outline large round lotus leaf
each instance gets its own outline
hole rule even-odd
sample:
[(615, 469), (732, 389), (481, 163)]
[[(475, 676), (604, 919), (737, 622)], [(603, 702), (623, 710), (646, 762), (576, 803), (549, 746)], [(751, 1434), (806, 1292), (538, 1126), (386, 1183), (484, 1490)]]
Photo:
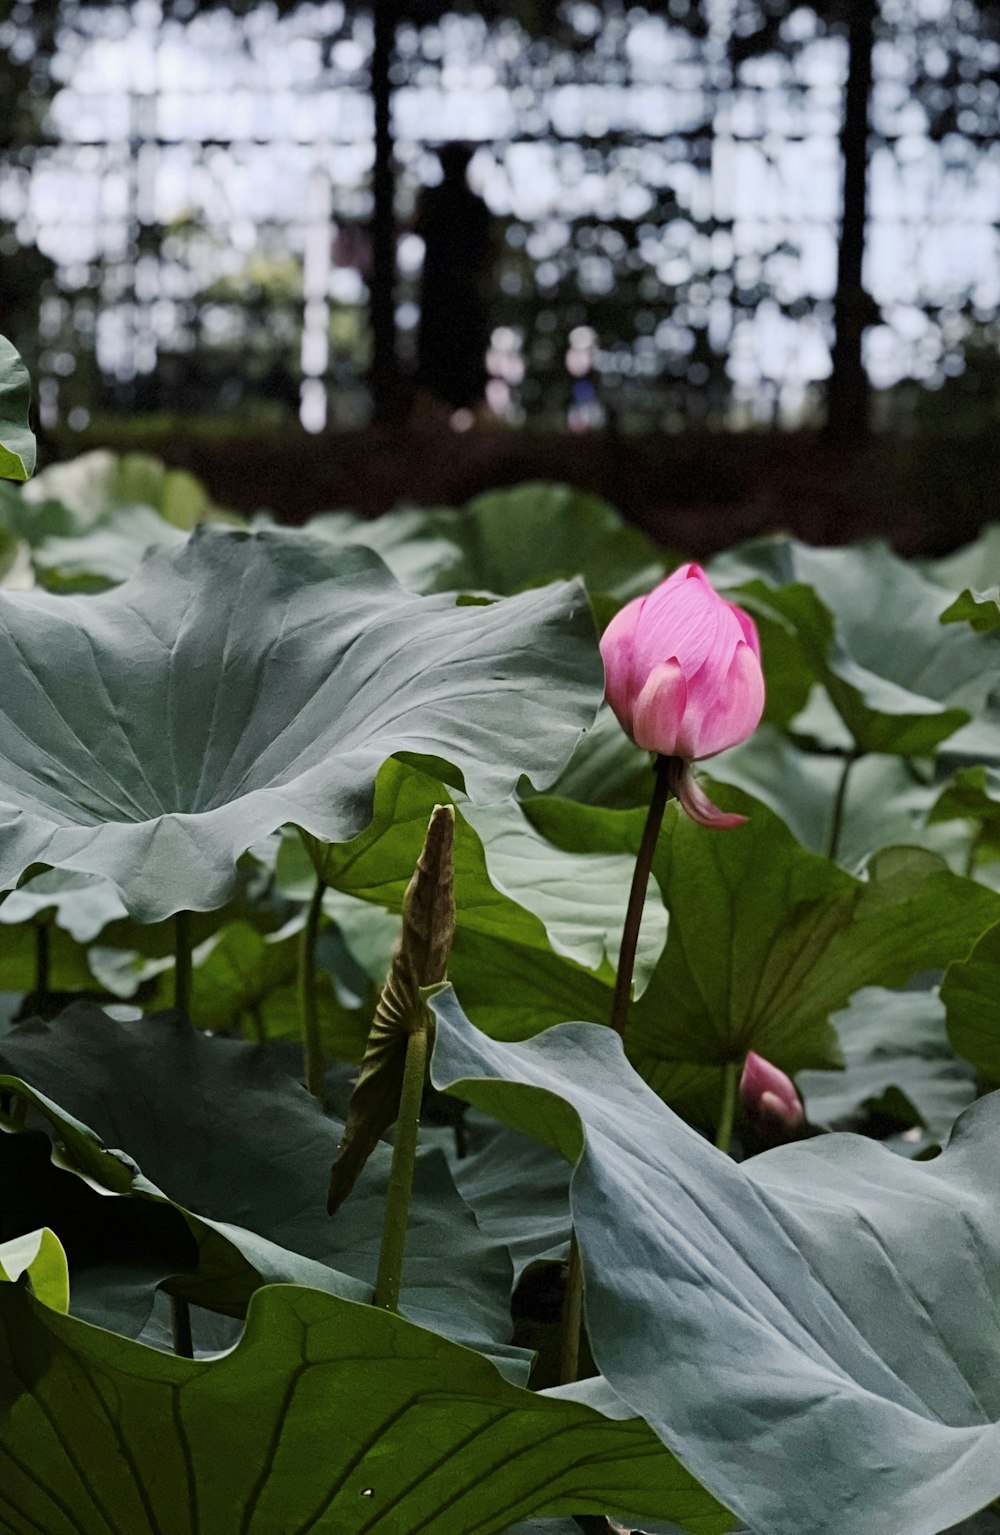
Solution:
[(0, 1450), (0, 1526), (6, 1535), (352, 1535), (502, 1535), (527, 1514), (628, 1508), (649, 1529), (645, 1515), (663, 1513), (693, 1535), (716, 1535), (734, 1522), (636, 1417), (613, 1418), (586, 1404), (541, 1395), (506, 1383), (488, 1361), (397, 1316), (301, 1287), (270, 1286), (252, 1301), (245, 1334), (235, 1349), (212, 1361), (181, 1359), (67, 1317), (15, 1284), (0, 1281), (0, 1401), (5, 1425)]
[(336, 550), (300, 537), (205, 530), (180, 550), (151, 553), (133, 579), (98, 597), (59, 597), (39, 592), (0, 594), (0, 889), (12, 887), (28, 867), (43, 864), (105, 875), (140, 921), (155, 921), (178, 909), (209, 910), (222, 903), (233, 887), (236, 859), (283, 823), (295, 822), (320, 839), (345, 840), (360, 831), (370, 815), (375, 774), (389, 755), (402, 752), (446, 760), (460, 769), (473, 799), (490, 801), (509, 795), (523, 773), (541, 788), (557, 775), (598, 706), (603, 673), (581, 584), (558, 584), (490, 604), (458, 605), (452, 596), (417, 597), (400, 589), (378, 557), (365, 549)]
[(177, 528), (191, 529), (213, 509), (206, 488), (186, 470), (168, 469), (158, 458), (142, 453), (119, 455), (103, 448), (79, 455), (68, 462), (50, 466), (36, 476), (24, 499), (31, 503), (60, 502), (72, 520), (66, 531), (80, 532), (104, 519), (109, 513), (128, 507), (150, 507)]
[(529, 482), (479, 495), (459, 511), (430, 512), (428, 525), (460, 545), (465, 557), (464, 567), (451, 576), (451, 584), (478, 587), (498, 592), (513, 592), (559, 576), (581, 574), (591, 592), (609, 593), (621, 600), (647, 592), (666, 572), (669, 557), (639, 530), (626, 524), (618, 512), (604, 500), (561, 483)]
[(32, 562), (38, 582), (49, 590), (64, 592), (99, 592), (124, 581), (138, 569), (147, 550), (156, 547), (177, 547), (184, 544), (189, 535), (148, 506), (138, 505), (117, 510), (83, 533), (46, 537), (33, 549)]
[(35, 467), (36, 447), (34, 436), (29, 426), (30, 380), (27, 370), (13, 345), (4, 337), (0, 336), (0, 478), (23, 481), (29, 478)]
[(976, 634), (962, 625), (941, 626), (941, 615), (950, 605), (947, 593), (881, 544), (845, 549), (814, 549), (788, 538), (756, 540), (713, 563), (713, 579), (736, 592), (766, 623), (784, 626), (817, 680), (822, 683), (859, 751), (913, 756), (931, 752), (981, 710), (994, 686), (1000, 653), (995, 635)]
[(982, 1099), (963, 1114), (945, 1152), (930, 1162), (911, 1162), (864, 1136), (824, 1135), (735, 1164), (665, 1107), (627, 1065), (619, 1039), (607, 1028), (576, 1024), (553, 1029), (522, 1045), (493, 1041), (472, 1027), (448, 989), (436, 997), (435, 1083), (550, 1145), (574, 1165), (570, 1199), (584, 1267), (586, 1321), (595, 1362), (614, 1392), (653, 1427), (684, 1464), (759, 1535), (937, 1535), (1000, 1497), (1000, 1214), (996, 1197), (1000, 1093)]

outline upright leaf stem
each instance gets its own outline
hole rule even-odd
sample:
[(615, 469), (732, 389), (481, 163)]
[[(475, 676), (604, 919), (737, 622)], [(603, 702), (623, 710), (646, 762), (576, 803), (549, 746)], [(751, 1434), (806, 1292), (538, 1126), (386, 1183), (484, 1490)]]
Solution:
[(634, 870), (621, 943), (610, 1024), (620, 1035), (624, 1034), (629, 1009), (636, 951), (652, 861), (667, 802), (675, 796), (679, 774), (684, 770), (684, 763), (676, 757), (657, 756), (655, 767), (655, 783)]
[(187, 1014), (190, 1007), (192, 972), (192, 962), (190, 920), (190, 912), (182, 910), (175, 913), (175, 982), (174, 1003), (177, 1010)]
[(320, 1099), (323, 1095), (324, 1083), (324, 1063), (320, 1033), (316, 962), (316, 948), (322, 913), (322, 902), (326, 887), (325, 882), (317, 876), (317, 883), (310, 902), (300, 941), (298, 974), (300, 1011), (303, 1040), (305, 1077), (309, 1092)]
[(425, 1024), (419, 1023), (408, 1037), (401, 1095), (391, 1164), (383, 1231), (374, 1295), (374, 1305), (386, 1310), (398, 1311), (409, 1207), (415, 1167), (421, 1109), (428, 1054), (428, 1033)]
[(846, 800), (847, 788), (851, 770), (859, 755), (858, 751), (851, 751), (845, 756), (835, 798), (830, 832), (827, 848), (827, 857), (835, 861), (838, 851)]
[(742, 1067), (739, 1062), (730, 1061), (724, 1066), (723, 1094), (715, 1142), (717, 1148), (727, 1153), (730, 1149), (735, 1113), (737, 1090)]
[(583, 1318), (582, 1301), (582, 1268), (578, 1241), (574, 1230), (571, 1234), (565, 1284), (563, 1308), (561, 1318), (561, 1342), (559, 1384), (570, 1384), (578, 1380), (581, 1331)]

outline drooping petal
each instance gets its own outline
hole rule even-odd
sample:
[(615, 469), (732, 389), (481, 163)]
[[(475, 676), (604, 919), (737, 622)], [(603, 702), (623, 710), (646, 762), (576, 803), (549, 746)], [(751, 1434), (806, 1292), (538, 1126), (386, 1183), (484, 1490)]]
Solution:
[(737, 619), (746, 642), (750, 646), (758, 660), (762, 659), (761, 647), (756, 623), (750, 614), (735, 604), (728, 604), (731, 610)]
[(677, 797), (682, 809), (692, 820), (709, 829), (731, 829), (746, 823), (747, 818), (742, 815), (724, 812), (712, 803), (688, 770), (681, 776), (677, 788)]
[(645, 674), (636, 681), (635, 662), (635, 641), (636, 631), (647, 597), (638, 597), (626, 604), (607, 626), (599, 644), (605, 670), (605, 696), (626, 734), (632, 734), (632, 714), (635, 696), (642, 684)]
[(676, 659), (672, 658), (657, 666), (651, 671), (636, 700), (632, 716), (632, 738), (638, 746), (665, 756), (678, 755), (677, 743), (683, 724), (687, 700), (687, 684), (682, 670)]
[(688, 682), (687, 709), (677, 751), (691, 760), (704, 759), (745, 740), (759, 724), (765, 703), (765, 684), (760, 662), (748, 644), (741, 639), (722, 678), (717, 680), (706, 667)]

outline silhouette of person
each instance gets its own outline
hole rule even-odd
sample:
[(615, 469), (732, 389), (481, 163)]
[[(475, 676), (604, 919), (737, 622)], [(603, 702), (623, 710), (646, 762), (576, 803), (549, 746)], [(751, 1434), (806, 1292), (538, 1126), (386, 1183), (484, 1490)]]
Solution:
[(453, 410), (475, 410), (483, 400), (487, 379), (485, 356), (489, 340), (488, 289), (491, 261), (491, 217), (485, 201), (470, 189), (465, 176), (474, 150), (468, 144), (448, 143), (437, 152), (443, 174), (442, 183), (421, 193), (414, 229), (424, 240), (425, 251), (421, 281), (416, 386)]

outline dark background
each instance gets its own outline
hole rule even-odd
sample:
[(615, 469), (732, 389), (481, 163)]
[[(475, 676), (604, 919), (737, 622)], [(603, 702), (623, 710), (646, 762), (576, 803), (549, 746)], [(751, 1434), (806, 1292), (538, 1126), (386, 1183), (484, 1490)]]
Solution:
[[(601, 492), (670, 543), (702, 552), (762, 527), (786, 524), (821, 542), (884, 531), (906, 550), (954, 546), (997, 512), (998, 386), (1000, 8), (990, 0), (851, 0), (805, 6), (777, 0), (455, 7), (416, 3), (207, 6), (184, 0), (105, 6), (73, 0), (0, 0), (0, 323), (33, 368), (44, 455), (65, 456), (97, 444), (151, 450), (202, 475), (218, 500), (247, 510), (264, 505), (293, 520), (334, 505), (375, 513), (399, 501), (458, 503), (482, 488), (530, 477), (561, 478)], [(412, 382), (420, 267), (412, 226), (419, 190), (438, 175), (434, 147), (459, 136), (478, 146), (470, 178), (493, 212), (491, 413), (467, 432), (414, 418)], [(186, 47), (202, 69), (177, 74)]]

